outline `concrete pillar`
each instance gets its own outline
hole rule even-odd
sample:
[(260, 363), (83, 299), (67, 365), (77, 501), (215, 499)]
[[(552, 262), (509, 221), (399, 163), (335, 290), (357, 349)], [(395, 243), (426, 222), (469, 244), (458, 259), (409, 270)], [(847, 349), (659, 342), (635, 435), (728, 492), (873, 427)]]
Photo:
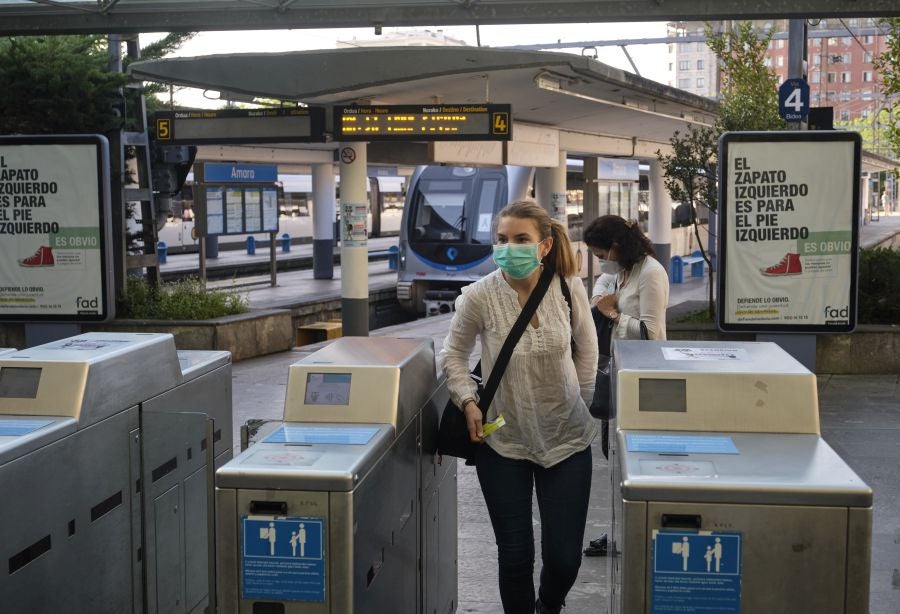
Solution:
[(861, 223), (866, 224), (871, 220), (869, 207), (871, 196), (871, 183), (867, 173), (864, 173), (860, 180), (860, 195), (861, 205), (860, 209)]
[(552, 218), (556, 219), (565, 225), (567, 221), (566, 200), (566, 151), (559, 151), (559, 166), (551, 168), (537, 168), (535, 176), (535, 192), (537, 202), (546, 209)]
[(339, 151), (340, 164), (341, 210), (340, 230), (341, 236), (341, 274), (342, 330), (344, 336), (369, 336), (369, 311), (367, 225), (368, 204), (367, 189), (367, 143), (347, 143), (341, 145)]
[[(583, 238), (585, 230), (591, 222), (600, 215), (599, 206), (599, 186), (598, 182), (599, 168), (598, 158), (594, 156), (584, 157), (583, 172), (584, 181), (583, 190), (583, 207), (582, 226), (579, 239)], [(587, 257), (587, 272), (588, 288), (592, 288), (595, 280), (595, 274), (599, 275), (599, 272), (594, 270), (594, 257)]]
[(335, 218), (335, 178), (332, 164), (313, 164), (312, 171), (313, 209), (312, 214), (313, 220), (313, 259), (314, 279), (333, 279), (334, 222)]
[(660, 262), (670, 273), (671, 263), (671, 236), (672, 202), (665, 187), (663, 170), (660, 164), (656, 159), (651, 159), (650, 164), (649, 190), (650, 202), (648, 221), (648, 235)]

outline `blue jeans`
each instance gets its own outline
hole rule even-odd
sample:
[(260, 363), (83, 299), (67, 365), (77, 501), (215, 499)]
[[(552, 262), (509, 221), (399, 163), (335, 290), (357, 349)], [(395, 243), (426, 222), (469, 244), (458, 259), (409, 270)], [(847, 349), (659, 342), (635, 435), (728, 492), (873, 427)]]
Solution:
[(534, 612), (535, 598), (533, 575), (535, 556), (532, 516), (532, 491), (536, 489), (541, 522), (541, 548), (542, 562), (539, 596), (544, 606), (551, 609), (560, 608), (575, 581), (581, 563), (583, 539), (591, 485), (592, 459), (590, 446), (548, 469), (529, 461), (508, 459), (498, 454), (487, 445), (482, 445), (477, 460), (477, 473), (493, 527), (498, 548), (500, 594), (505, 614), (530, 614)]

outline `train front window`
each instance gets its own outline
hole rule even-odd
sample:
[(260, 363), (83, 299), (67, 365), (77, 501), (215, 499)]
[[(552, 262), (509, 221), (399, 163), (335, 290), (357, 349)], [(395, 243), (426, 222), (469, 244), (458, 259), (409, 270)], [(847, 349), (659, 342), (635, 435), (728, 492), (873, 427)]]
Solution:
[(469, 193), (469, 181), (461, 180), (425, 180), (420, 182), (414, 229), (417, 238), (421, 240), (458, 242), (462, 240), (466, 223), (466, 204)]
[(481, 183), (478, 198), (478, 210), (475, 229), (473, 233), (473, 241), (479, 243), (492, 243), (492, 221), (497, 209), (498, 204), (503, 204), (500, 198), (502, 190), (501, 182), (499, 178), (486, 178)]

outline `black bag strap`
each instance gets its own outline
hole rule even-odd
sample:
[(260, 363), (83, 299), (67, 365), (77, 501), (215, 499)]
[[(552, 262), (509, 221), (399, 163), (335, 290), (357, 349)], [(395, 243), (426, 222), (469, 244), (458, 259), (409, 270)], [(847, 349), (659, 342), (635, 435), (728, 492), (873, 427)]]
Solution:
[(564, 298), (568, 306), (569, 311), (570, 329), (571, 333), (570, 340), (571, 352), (574, 357), (576, 346), (574, 335), (574, 324), (572, 302), (570, 289), (568, 285), (561, 275), (559, 277), (560, 288)]
[[(485, 416), (498, 388), (500, 380), (505, 371), (515, 346), (518, 342), (544, 296), (554, 275), (552, 267), (546, 266), (540, 276), (538, 282), (505, 340), (479, 400), (478, 405)], [(480, 360), (476, 369), (480, 370)]]

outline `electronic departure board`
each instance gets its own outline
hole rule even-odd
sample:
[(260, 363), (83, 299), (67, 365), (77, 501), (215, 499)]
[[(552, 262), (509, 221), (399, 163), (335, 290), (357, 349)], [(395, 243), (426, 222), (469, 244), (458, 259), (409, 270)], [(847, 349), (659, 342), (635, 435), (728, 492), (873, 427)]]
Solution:
[(512, 135), (511, 104), (432, 104), (428, 105), (388, 105), (346, 106), (334, 107), (334, 127), (333, 138), (337, 141), (421, 141), (444, 140), (450, 141), (467, 140), (510, 140)]
[(320, 107), (303, 107), (298, 108), (206, 110), (199, 109), (157, 112), (154, 117), (156, 132), (155, 140), (161, 144), (181, 145), (297, 142), (325, 142), (325, 109)]

